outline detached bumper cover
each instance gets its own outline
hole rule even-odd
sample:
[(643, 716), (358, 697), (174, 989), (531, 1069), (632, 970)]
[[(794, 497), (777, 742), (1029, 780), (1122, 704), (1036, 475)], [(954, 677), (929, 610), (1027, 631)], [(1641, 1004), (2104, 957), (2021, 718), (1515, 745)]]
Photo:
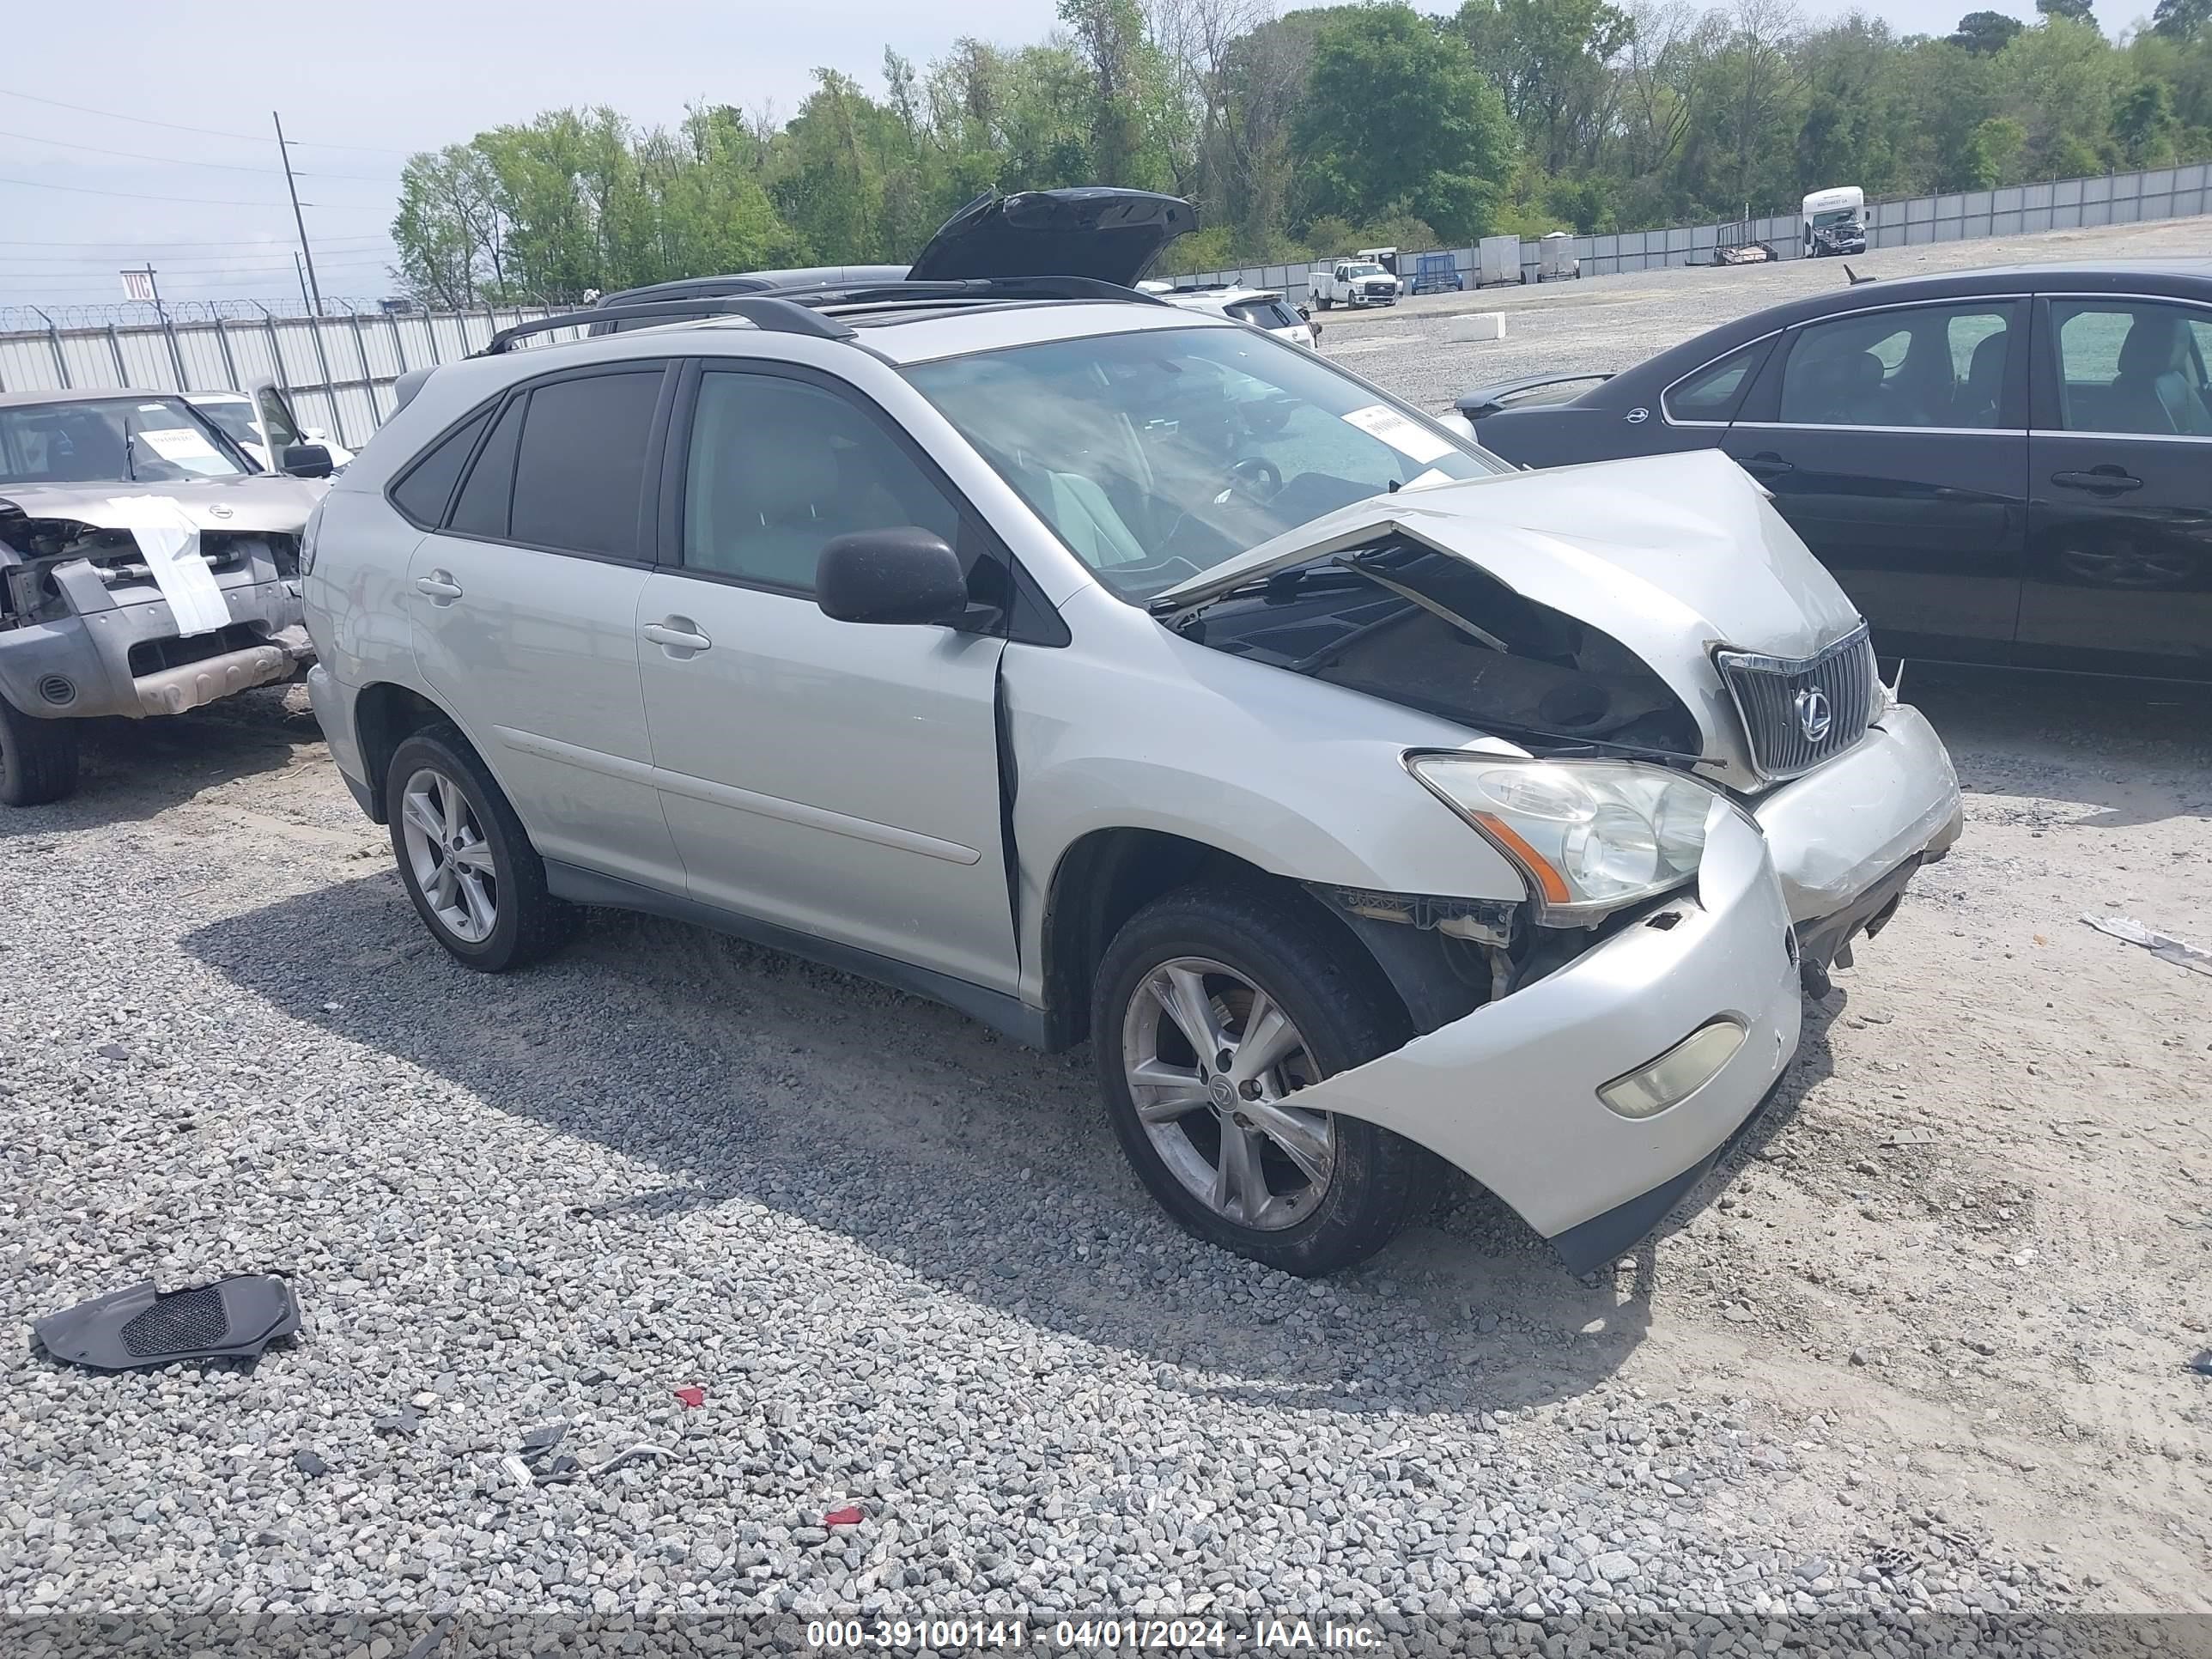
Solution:
[(1792, 923), (1806, 924), (1838, 915), (1911, 860), (1939, 858), (1957, 838), (1963, 821), (1956, 775), (1940, 738), (1917, 708), (1900, 704), (1887, 710), (1859, 744), (1808, 775), (1764, 795), (1751, 808), (1767, 839)]
[[(1632, 924), (1553, 973), (1383, 1056), (1300, 1091), (1299, 1104), (1378, 1123), (1437, 1153), (1501, 1198), (1578, 1266), (1631, 1243), (1650, 1227), (1758, 1107), (1796, 1051), (1802, 1006), (1786, 909), (1765, 842), (1751, 823), (1726, 812), (1710, 834), (1695, 897), (1685, 894), (1662, 908), (1673, 925)], [(1747, 1034), (1733, 1057), (1690, 1096), (1650, 1118), (1628, 1120), (1602, 1104), (1599, 1087), (1653, 1060), (1711, 1020), (1736, 1019)]]

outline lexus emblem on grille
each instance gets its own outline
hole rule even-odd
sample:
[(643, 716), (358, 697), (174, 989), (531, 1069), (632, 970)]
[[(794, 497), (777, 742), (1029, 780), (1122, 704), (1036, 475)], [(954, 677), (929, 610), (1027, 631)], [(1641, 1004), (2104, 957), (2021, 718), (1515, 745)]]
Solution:
[(1802, 733), (1808, 743), (1817, 745), (1827, 736), (1832, 727), (1832, 716), (1830, 701), (1826, 692), (1817, 687), (1809, 687), (1798, 692), (1794, 700), (1794, 708)]

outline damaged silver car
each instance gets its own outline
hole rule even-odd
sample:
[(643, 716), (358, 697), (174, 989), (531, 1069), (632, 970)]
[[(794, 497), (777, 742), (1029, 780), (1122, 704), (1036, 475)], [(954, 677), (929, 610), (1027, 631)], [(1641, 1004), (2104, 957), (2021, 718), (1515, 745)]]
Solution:
[(721, 927), (931, 996), (1049, 1050), (1090, 1041), (1108, 1114), (1137, 1174), (1186, 1228), (1278, 1269), (1327, 1273), (1380, 1248), (1451, 1164), (1502, 1198), (1581, 1272), (1647, 1232), (1759, 1107), (1798, 1048), (1802, 992), (1891, 917), (1915, 871), (1958, 835), (1960, 797), (1942, 744), (1879, 679), (1862, 619), (1746, 473), (1716, 453), (1520, 473), (1334, 363), (1253, 330), (1127, 292), (1175, 217), (1132, 192), (1040, 192), (955, 220), (992, 243), (973, 264), (939, 246), (930, 280), (725, 299), (725, 316), (518, 351), (504, 336), (489, 356), (431, 372), (325, 499), (306, 552), (316, 712), (353, 793), (389, 830), (402, 881), (428, 931), (462, 963), (499, 972), (556, 949), (582, 904), (617, 905)]
[(249, 688), (295, 678), (313, 653), (301, 619), (297, 548), (331, 466), (327, 453), (306, 446), (287, 458), (301, 477), (269, 476), (207, 418), (173, 395), (131, 391), (0, 395), (0, 804), (19, 807), (62, 799), (77, 781), (77, 720), (102, 714), (138, 718), (175, 714)]

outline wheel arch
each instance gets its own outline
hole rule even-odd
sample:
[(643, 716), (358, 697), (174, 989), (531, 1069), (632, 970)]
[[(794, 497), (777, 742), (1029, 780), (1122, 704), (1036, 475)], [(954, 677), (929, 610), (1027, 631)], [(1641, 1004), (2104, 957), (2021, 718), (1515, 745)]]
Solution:
[[(409, 737), (437, 726), (451, 726), (465, 744), (469, 739), (451, 712), (419, 690), (394, 682), (384, 681), (364, 685), (355, 696), (352, 711), (356, 740), (368, 789), (368, 810), (374, 822), (386, 823), (386, 779), (392, 757)], [(496, 771), (472, 742), (469, 746), (496, 779)]]
[(1407, 1001), (1393, 972), (1344, 918), (1298, 882), (1267, 871), (1246, 859), (1203, 841), (1160, 830), (1121, 826), (1090, 830), (1063, 849), (1046, 885), (1041, 933), (1046, 1049), (1055, 1053), (1081, 1042), (1088, 1034), (1092, 979), (1115, 934), (1145, 905), (1176, 889), (1196, 882), (1264, 889), (1319, 921), (1379, 978), (1402, 1006)]

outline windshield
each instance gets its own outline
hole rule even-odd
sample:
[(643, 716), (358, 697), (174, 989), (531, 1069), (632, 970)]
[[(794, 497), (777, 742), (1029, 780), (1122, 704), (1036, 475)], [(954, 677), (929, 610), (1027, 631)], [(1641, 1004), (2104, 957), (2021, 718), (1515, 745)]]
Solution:
[(1814, 228), (1828, 228), (1854, 222), (1856, 216), (1856, 210), (1844, 209), (1817, 212), (1812, 219)]
[(18, 485), (106, 482), (168, 483), (240, 476), (248, 470), (231, 455), (218, 435), (178, 398), (122, 397), (111, 399), (78, 400), (0, 408), (0, 484)]
[(1114, 593), (1139, 604), (1267, 539), (1343, 506), (1404, 487), (1486, 476), (1508, 468), (1311, 353), (1251, 330), (1214, 326), (1161, 329), (1035, 344), (909, 367), (906, 375)]
[(1346, 276), (1354, 277), (1387, 274), (1379, 264), (1370, 262), (1352, 264), (1346, 269)]
[(254, 423), (252, 405), (249, 401), (240, 398), (195, 403), (197, 408), (234, 441), (242, 444), (261, 445), (263, 437)]

